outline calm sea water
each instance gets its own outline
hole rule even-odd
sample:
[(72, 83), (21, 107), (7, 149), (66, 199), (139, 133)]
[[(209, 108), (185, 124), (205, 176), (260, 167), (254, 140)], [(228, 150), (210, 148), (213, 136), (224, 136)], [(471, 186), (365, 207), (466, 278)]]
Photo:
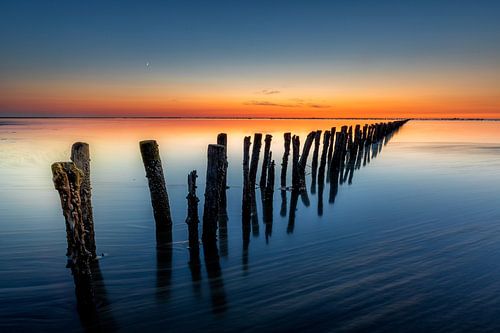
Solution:
[[(466, 331), (499, 332), (500, 325), (500, 122), (411, 121), (400, 130), (375, 158), (354, 173), (352, 184), (341, 184), (334, 205), (328, 203), (329, 183), (325, 186), (323, 214), (318, 214), (318, 193), (309, 193), (309, 207), (299, 199), (293, 233), (289, 227), (289, 216), (280, 215), (282, 200), (278, 186), (274, 196), (274, 213), (271, 233), (263, 223), (261, 200), (257, 198), (260, 228), (252, 233), (247, 251), (243, 249), (241, 220), (242, 162), (242, 138), (257, 131), (273, 135), (272, 149), (279, 175), (283, 144), (283, 132), (290, 131), (304, 139), (309, 131), (357, 123), (353, 121), (327, 120), (16, 120), (0, 121), (0, 332), (85, 331), (89, 324), (77, 312), (74, 281), (65, 259), (66, 244), (65, 227), (58, 196), (52, 185), (50, 166), (53, 161), (68, 161), (72, 142), (85, 141), (91, 144), (93, 195), (97, 249), (105, 255), (99, 262), (100, 274), (96, 286), (98, 317), (103, 330), (128, 332), (147, 331), (191, 332), (196, 331), (371, 331), (439, 332)], [(228, 132), (228, 216), (228, 237), (219, 241), (220, 271), (214, 272), (202, 262), (199, 273), (190, 270), (186, 218), (187, 173), (195, 168), (199, 174), (200, 215), (203, 205), (207, 144), (215, 142), (218, 132)], [(173, 250), (171, 257), (156, 253), (154, 224), (147, 185), (138, 146), (141, 139), (156, 139), (160, 145), (174, 221)]]

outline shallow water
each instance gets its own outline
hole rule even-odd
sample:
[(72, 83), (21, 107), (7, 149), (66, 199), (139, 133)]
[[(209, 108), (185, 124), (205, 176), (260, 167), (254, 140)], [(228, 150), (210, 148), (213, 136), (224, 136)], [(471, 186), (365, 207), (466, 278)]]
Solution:
[[(318, 193), (309, 193), (309, 206), (299, 199), (293, 231), (289, 225), (289, 212), (281, 216), (282, 197), (278, 188), (284, 131), (290, 131), (304, 139), (309, 131), (357, 123), (349, 120), (187, 120), (133, 119), (79, 120), (17, 119), (1, 121), (0, 131), (0, 331), (84, 331), (87, 323), (77, 310), (74, 284), (70, 269), (65, 267), (66, 234), (58, 196), (52, 185), (50, 166), (53, 161), (68, 161), (72, 142), (85, 141), (91, 145), (93, 196), (97, 249), (106, 255), (98, 262), (102, 277), (96, 284), (97, 309), (101, 326), (108, 331), (166, 330), (180, 332), (208, 330), (229, 331), (416, 331), (500, 331), (500, 282), (500, 122), (430, 121), (412, 121), (403, 126), (371, 161), (354, 172), (352, 184), (341, 184), (333, 205), (328, 202), (329, 184), (324, 187), (322, 216), (318, 215)], [(215, 142), (218, 132), (228, 132), (228, 236), (219, 240), (220, 270), (202, 262), (199, 272), (190, 270), (186, 218), (187, 173), (198, 169), (198, 196), (202, 213), (207, 144)], [(277, 165), (277, 185), (274, 195), (272, 232), (264, 225), (259, 190), (257, 194), (259, 229), (253, 231), (247, 251), (243, 248), (241, 219), (242, 165), (242, 138), (257, 131), (273, 135), (272, 152)], [(171, 256), (158, 255), (155, 243), (155, 231), (148, 189), (137, 141), (155, 138), (160, 145), (174, 222), (173, 251)], [(287, 191), (288, 210), (291, 196)]]

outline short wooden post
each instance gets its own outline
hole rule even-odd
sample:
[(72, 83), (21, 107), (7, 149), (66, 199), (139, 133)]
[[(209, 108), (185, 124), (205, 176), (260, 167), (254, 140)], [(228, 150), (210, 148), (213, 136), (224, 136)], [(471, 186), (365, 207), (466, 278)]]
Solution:
[(90, 164), (90, 155), (89, 144), (81, 142), (77, 142), (73, 144), (71, 152), (71, 159), (77, 168), (81, 170), (83, 173), (82, 183), (80, 189), (80, 193), (82, 216), (85, 233), (85, 244), (87, 251), (89, 251), (92, 259), (96, 259), (96, 248), (94, 226), (92, 205), (91, 198)]
[(269, 156), (270, 152), (271, 143), (272, 139), (272, 135), (268, 134), (265, 137), (264, 153), (263, 157), (263, 161), (262, 165), (260, 182), (259, 184), (261, 188), (265, 188), (267, 183), (267, 175), (270, 158)]
[(222, 189), (220, 201), (220, 210), (219, 214), (221, 215), (223, 219), (226, 218), (227, 214), (227, 179), (228, 160), (227, 159), (227, 134), (225, 133), (220, 133), (217, 137), (217, 144), (220, 145), (224, 146), (225, 150), (224, 163), (224, 176), (222, 184)]
[(249, 159), (251, 140), (250, 136), (246, 136), (244, 139), (243, 150), (243, 183), (242, 206), (242, 221), (243, 225), (250, 225), (251, 207), (251, 196), (249, 178)]
[(334, 142), (336, 130), (336, 127), (332, 127), (330, 133), (330, 141), (328, 150), (327, 165), (328, 166), (327, 171), (326, 181), (329, 182), (330, 178), (330, 174), (331, 164), (333, 153)]
[(295, 190), (299, 190), (301, 185), (300, 182), (300, 177), (299, 164), (298, 166), (299, 161), (300, 139), (298, 136), (294, 135), (292, 138), (292, 188)]
[(254, 140), (252, 149), (252, 153), (250, 165), (249, 176), (249, 184), (251, 187), (255, 187), (256, 181), (256, 177), (257, 171), (260, 152), (262, 144), (262, 134), (260, 133), (255, 133), (254, 136)]
[(324, 183), (325, 175), (325, 171), (327, 159), (327, 155), (330, 147), (331, 136), (331, 132), (327, 130), (327, 131), (324, 132), (323, 137), (323, 147), (321, 155), (320, 162), (318, 177), (318, 183), (320, 186)]
[(205, 198), (203, 221), (203, 230), (202, 239), (204, 243), (216, 242), (217, 236), (217, 226), (219, 211), (220, 199), (222, 188), (222, 184), (224, 176), (225, 147), (220, 145), (210, 144), (208, 147), (207, 158), (208, 158), (206, 179)]
[(317, 175), (318, 163), (319, 149), (322, 131), (321, 130), (317, 130), (315, 134), (314, 142), (314, 146), (312, 162), (312, 175), (311, 188), (311, 192), (313, 195), (316, 191), (316, 185)]
[(89, 251), (87, 251), (85, 244), (85, 228), (82, 214), (80, 192), (82, 183), (84, 176), (83, 172), (72, 162), (57, 162), (51, 165), (54, 187), (58, 191), (61, 201), (61, 205), (65, 219), (67, 238), (67, 255), (69, 258), (72, 266), (83, 267), (88, 268), (89, 261), (92, 257)]
[(288, 133), (284, 133), (284, 152), (282, 160), (281, 169), (281, 188), (286, 188), (287, 169), (288, 167), (288, 160), (290, 152), (291, 134), (292, 133), (286, 132)]
[(148, 180), (154, 217), (155, 219), (157, 231), (171, 231), (172, 226), (172, 222), (168, 195), (161, 161), (157, 142), (153, 140), (140, 141), (140, 149), (144, 166)]
[(189, 245), (190, 249), (199, 248), (199, 240), (198, 229), (199, 221), (198, 208), (198, 204), (199, 200), (196, 194), (196, 183), (197, 173), (195, 169), (188, 174), (188, 194), (186, 198), (188, 202), (188, 212), (186, 222), (188, 226), (189, 240)]

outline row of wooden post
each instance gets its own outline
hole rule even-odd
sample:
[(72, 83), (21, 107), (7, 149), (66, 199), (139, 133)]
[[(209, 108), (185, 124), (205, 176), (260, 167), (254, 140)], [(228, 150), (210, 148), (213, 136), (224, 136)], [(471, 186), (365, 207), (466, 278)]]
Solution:
[[(292, 177), (291, 190), (301, 192), (305, 190), (306, 183), (305, 179), (308, 156), (313, 148), (311, 190), (315, 190), (316, 179), (322, 185), (326, 173), (327, 181), (338, 182), (344, 164), (352, 165), (360, 161), (361, 155), (357, 153), (365, 147), (381, 140), (403, 125), (407, 120), (367, 125), (351, 127), (344, 126), (337, 132), (335, 126), (324, 132), (318, 130), (309, 132), (300, 153), (300, 137), (287, 132), (284, 136), (284, 152), (281, 165), (280, 183), (282, 190), (287, 189), (287, 173), (290, 151), (292, 151)], [(96, 252), (91, 197), (90, 168), (90, 156), (88, 144), (79, 142), (72, 145), (71, 162), (57, 162), (52, 165), (52, 169), (54, 185), (60, 195), (61, 203), (66, 222), (68, 246), (67, 254), (73, 266), (82, 267), (97, 257)], [(226, 195), (227, 183), (227, 135), (223, 132), (217, 136), (217, 144), (208, 144), (205, 195), (203, 211), (202, 238), (203, 243), (214, 243), (217, 239), (217, 231), (220, 221), (227, 221), (227, 199)], [(151, 196), (151, 200), (157, 233), (172, 233), (172, 220), (166, 183), (157, 142), (153, 140), (146, 140), (139, 144)], [(253, 139), (253, 146), (250, 156), (251, 137), (245, 137), (243, 144), (243, 175), (242, 220), (244, 226), (249, 224), (256, 210), (255, 193), (257, 172), (262, 144), (262, 133), (255, 133)], [(272, 205), (275, 182), (275, 164), (271, 150), (272, 136), (267, 134), (264, 140), (264, 150), (259, 184), (262, 194), (263, 206), (267, 214), (272, 214)], [(197, 173), (195, 169), (188, 176), (188, 212), (186, 222), (188, 224), (190, 248), (198, 249), (198, 198), (196, 194), (196, 185)], [(320, 155), (321, 137), (322, 139), (322, 150)]]

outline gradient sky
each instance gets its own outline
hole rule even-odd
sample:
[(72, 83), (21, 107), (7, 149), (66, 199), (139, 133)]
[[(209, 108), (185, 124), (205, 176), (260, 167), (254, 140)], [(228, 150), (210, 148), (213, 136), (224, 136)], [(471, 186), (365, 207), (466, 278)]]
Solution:
[(288, 117), (471, 117), (500, 118), (500, 1), (423, 0), (407, 1), (372, 0), (328, 1), (122, 1), (47, 1), (1, 0), (0, 8), (0, 116), (142, 116), (255, 116)]

